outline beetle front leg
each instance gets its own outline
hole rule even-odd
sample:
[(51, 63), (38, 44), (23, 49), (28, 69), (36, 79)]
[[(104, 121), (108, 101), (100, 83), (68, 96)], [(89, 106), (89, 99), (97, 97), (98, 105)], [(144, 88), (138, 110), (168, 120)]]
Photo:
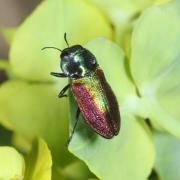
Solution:
[(52, 73), (49, 73), (53, 76), (57, 77), (61, 77), (64, 78), (68, 76), (63, 73), (50, 72)]
[(70, 86), (70, 84), (69, 84), (65, 86), (60, 92), (58, 96), (59, 98), (66, 97), (68, 96), (66, 95), (65, 94), (65, 93), (68, 89)]

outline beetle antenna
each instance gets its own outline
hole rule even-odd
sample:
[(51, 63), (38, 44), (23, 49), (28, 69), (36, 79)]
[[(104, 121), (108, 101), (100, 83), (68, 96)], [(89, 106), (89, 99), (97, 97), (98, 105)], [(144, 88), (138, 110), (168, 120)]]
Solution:
[(40, 50), (42, 50), (50, 48), (55, 49), (61, 52), (62, 52), (62, 50), (58, 48), (54, 47), (45, 47)]
[(68, 47), (69, 47), (69, 44), (67, 40), (67, 35), (65, 31), (64, 35), (64, 39)]

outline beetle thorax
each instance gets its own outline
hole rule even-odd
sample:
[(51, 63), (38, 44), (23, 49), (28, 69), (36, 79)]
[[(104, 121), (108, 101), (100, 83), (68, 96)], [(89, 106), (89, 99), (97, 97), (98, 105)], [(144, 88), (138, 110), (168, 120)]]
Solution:
[(73, 79), (75, 79), (87, 76), (97, 68), (97, 62), (95, 57), (91, 52), (84, 48), (80, 46), (73, 46), (69, 48), (64, 49), (61, 55), (61, 68), (64, 74)]

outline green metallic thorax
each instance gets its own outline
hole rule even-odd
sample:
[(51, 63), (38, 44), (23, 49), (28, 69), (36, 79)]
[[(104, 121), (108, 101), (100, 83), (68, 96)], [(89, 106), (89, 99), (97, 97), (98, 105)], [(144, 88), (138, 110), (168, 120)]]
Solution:
[(74, 61), (77, 62), (79, 62), (80, 66), (79, 64), (79, 67), (82, 71), (82, 76), (88, 75), (92, 74), (91, 73), (87, 67), (85, 63), (84, 59), (81, 55), (81, 53), (77, 53), (74, 57)]
[(86, 49), (81, 47), (82, 46), (76, 45), (78, 46), (72, 46), (74, 47), (64, 49), (61, 55), (61, 66), (62, 72), (70, 78), (73, 79), (78, 79), (83, 77), (88, 76), (93, 72), (95, 71), (95, 70), (98, 66), (95, 56), (90, 52)]

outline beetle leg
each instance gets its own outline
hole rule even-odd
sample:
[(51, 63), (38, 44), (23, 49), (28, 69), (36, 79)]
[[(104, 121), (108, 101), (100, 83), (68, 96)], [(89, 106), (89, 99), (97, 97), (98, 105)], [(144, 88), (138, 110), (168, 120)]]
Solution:
[(68, 89), (70, 86), (70, 84), (69, 84), (65, 86), (60, 92), (58, 96), (59, 98), (66, 97), (68, 96), (64, 94)]
[(73, 129), (69, 138), (67, 142), (67, 147), (69, 145), (70, 141), (71, 141), (73, 136), (78, 123), (80, 112), (81, 112), (79, 106), (76, 112), (76, 121), (74, 125)]
[(78, 106), (76, 113), (76, 119), (79, 119), (80, 112), (81, 112), (79, 107)]
[(50, 72), (52, 73), (49, 73), (53, 76), (58, 77), (66, 77), (68, 76), (63, 73)]

